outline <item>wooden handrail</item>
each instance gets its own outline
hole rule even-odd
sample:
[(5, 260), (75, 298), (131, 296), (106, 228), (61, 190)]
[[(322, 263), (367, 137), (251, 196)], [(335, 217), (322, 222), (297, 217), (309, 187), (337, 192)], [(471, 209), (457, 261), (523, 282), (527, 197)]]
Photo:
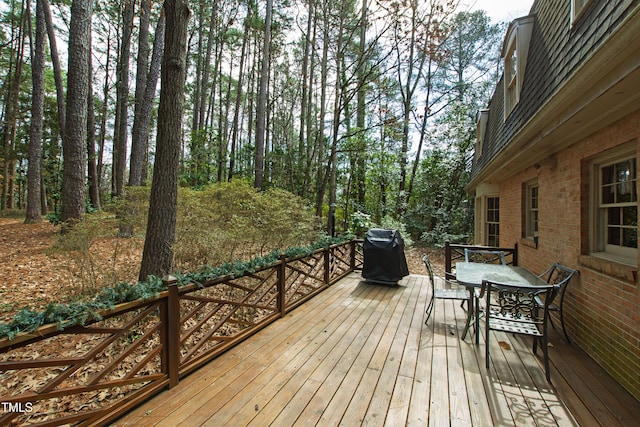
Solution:
[[(205, 283), (179, 286), (176, 278), (169, 276), (163, 280), (167, 290), (151, 300), (127, 302), (101, 314), (103, 319), (59, 330), (56, 325), (45, 325), (30, 333), (19, 334), (12, 340), (0, 338), (0, 361), (2, 401), (15, 406), (29, 402), (30, 413), (0, 413), (0, 426), (9, 423), (37, 423), (53, 412), (57, 419), (47, 419), (47, 425), (64, 424), (68, 422), (105, 425), (163, 389), (175, 387), (183, 377), (244, 340), (322, 291), (358, 267), (357, 242), (350, 241), (316, 250), (313, 254), (288, 259), (283, 255), (275, 263), (239, 277), (220, 277)], [(93, 396), (110, 393), (114, 388), (120, 390), (118, 399), (96, 399), (88, 403), (84, 394), (90, 389)], [(26, 377), (32, 387), (21, 384)], [(50, 385), (39, 390), (34, 384)]]

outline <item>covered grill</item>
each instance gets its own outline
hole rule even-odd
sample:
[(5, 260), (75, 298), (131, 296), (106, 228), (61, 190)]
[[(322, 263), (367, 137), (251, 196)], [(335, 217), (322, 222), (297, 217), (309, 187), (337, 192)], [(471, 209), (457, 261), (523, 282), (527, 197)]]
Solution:
[(370, 229), (366, 234), (363, 246), (364, 260), (362, 275), (366, 281), (387, 284), (395, 284), (405, 276), (409, 274), (408, 268), (404, 252), (404, 242), (398, 230), (378, 229)]

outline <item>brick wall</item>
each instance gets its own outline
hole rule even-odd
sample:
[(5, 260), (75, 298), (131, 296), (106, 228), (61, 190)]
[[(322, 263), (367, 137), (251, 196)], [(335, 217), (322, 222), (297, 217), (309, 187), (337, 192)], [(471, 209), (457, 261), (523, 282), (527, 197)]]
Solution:
[[(500, 183), (501, 223), (500, 244), (510, 246), (515, 242), (519, 242), (519, 263), (537, 273), (544, 271), (552, 262), (558, 262), (579, 270), (581, 275), (570, 284), (565, 301), (565, 319), (570, 337), (616, 378), (628, 390), (640, 400), (640, 290), (637, 269), (591, 257), (587, 255), (589, 233), (588, 218), (588, 159), (605, 151), (633, 140), (640, 148), (640, 111), (558, 153), (555, 166), (529, 169)], [(531, 240), (523, 239), (523, 209), (524, 185), (537, 177), (539, 187), (539, 219), (538, 248)]]

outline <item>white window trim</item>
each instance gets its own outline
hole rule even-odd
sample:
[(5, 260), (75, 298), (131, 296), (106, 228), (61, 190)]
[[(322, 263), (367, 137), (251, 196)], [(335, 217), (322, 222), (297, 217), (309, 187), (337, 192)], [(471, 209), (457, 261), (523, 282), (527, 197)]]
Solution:
[[(600, 212), (601, 189), (600, 174), (601, 167), (631, 158), (636, 158), (636, 167), (638, 167), (636, 147), (638, 143), (634, 140), (632, 143), (628, 143), (593, 158), (589, 164), (590, 195), (589, 200), (589, 245), (590, 255), (596, 257), (615, 262), (631, 266), (638, 266), (638, 248), (613, 247), (606, 244), (604, 217)], [(636, 192), (638, 190), (636, 181)]]
[(500, 188), (498, 184), (488, 183), (485, 182), (478, 185), (475, 190), (475, 202), (474, 213), (475, 211), (474, 243), (480, 245), (487, 245), (488, 237), (486, 234), (486, 219), (487, 199), (491, 197), (500, 197)]
[[(499, 195), (487, 195), (484, 199), (484, 222), (483, 226), (485, 231), (485, 240), (482, 245), (495, 246), (499, 246), (500, 238), (500, 231), (498, 231), (497, 236), (497, 241), (492, 243), (490, 240), (491, 235), (489, 231), (490, 225), (497, 225), (500, 229), (500, 218), (497, 222), (495, 221), (489, 221), (488, 213), (489, 211), (489, 199), (497, 199), (498, 203), (501, 201)], [(497, 211), (500, 216), (500, 209), (499, 205)]]
[[(523, 84), (530, 41), (533, 28), (534, 16), (526, 16), (515, 20), (511, 22), (507, 30), (501, 53), (504, 69), (503, 79), (504, 89), (504, 119), (505, 122), (520, 100), (520, 95)], [(514, 51), (516, 56), (516, 66), (514, 71), (515, 75), (509, 78), (508, 69), (508, 61)], [(509, 97), (509, 91), (512, 86), (515, 93), (514, 101), (511, 103)]]
[[(525, 237), (529, 239), (535, 239), (538, 234), (538, 230), (533, 230), (533, 223), (532, 212), (535, 210), (538, 214), (538, 226), (539, 224), (539, 218), (540, 196), (538, 180), (527, 182), (525, 189), (526, 193), (525, 194)], [(532, 202), (532, 191), (535, 187), (537, 190), (537, 207), (533, 209)]]
[(476, 143), (474, 155), (475, 162), (481, 156), (483, 149), (487, 127), (488, 119), (490, 110), (486, 109), (478, 110), (478, 117), (476, 131)]

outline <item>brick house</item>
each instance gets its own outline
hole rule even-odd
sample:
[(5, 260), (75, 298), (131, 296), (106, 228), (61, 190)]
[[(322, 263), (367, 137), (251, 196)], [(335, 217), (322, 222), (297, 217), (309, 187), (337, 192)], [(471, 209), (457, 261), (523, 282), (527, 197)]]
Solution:
[(565, 302), (567, 328), (572, 339), (640, 400), (640, 299), (638, 237), (638, 188), (637, 171), (640, 131), (640, 0), (536, 0), (528, 16), (514, 20), (507, 29), (502, 50), (505, 71), (487, 108), (478, 113), (477, 140), (471, 181), (467, 189), (474, 199), (476, 244), (509, 246), (518, 242), (519, 264), (539, 273), (555, 261), (580, 270), (580, 275), (569, 287)]

